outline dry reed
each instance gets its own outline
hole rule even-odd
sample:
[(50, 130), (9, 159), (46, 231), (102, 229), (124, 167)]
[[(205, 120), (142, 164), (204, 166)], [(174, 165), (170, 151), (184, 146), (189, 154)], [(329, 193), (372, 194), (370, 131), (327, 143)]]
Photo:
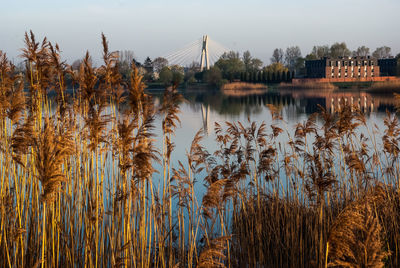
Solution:
[[(34, 33), (25, 34), (25, 47), (21, 52), (26, 64), (24, 76), (19, 75), (4, 53), (0, 51), (0, 118), (2, 129), (0, 136), (0, 265), (6, 267), (71, 267), (75, 266), (106, 267), (321, 267), (328, 266), (376, 267), (400, 265), (400, 200), (399, 196), (400, 152), (400, 127), (396, 116), (389, 114), (384, 121), (385, 128), (380, 142), (375, 129), (368, 126), (363, 114), (355, 108), (345, 107), (333, 115), (323, 110), (295, 126), (292, 137), (278, 109), (270, 106), (273, 122), (270, 126), (263, 122), (229, 122), (215, 124), (216, 150), (209, 153), (202, 145), (203, 129), (196, 134), (185, 159), (174, 163), (174, 133), (179, 125), (180, 103), (184, 100), (174, 87), (166, 89), (160, 107), (155, 107), (152, 98), (146, 93), (143, 78), (133, 62), (129, 81), (123, 81), (119, 72), (117, 53), (109, 51), (108, 41), (102, 33), (103, 65), (95, 68), (87, 51), (78, 72), (61, 60), (60, 48), (44, 39), (42, 43), (37, 43)], [(162, 148), (155, 148), (154, 119), (157, 115), (162, 117)], [(77, 89), (70, 94), (66, 82), (66, 75), (71, 76)], [(50, 109), (49, 91), (56, 91), (56, 109)], [(196, 191), (198, 181), (207, 188), (200, 200)], [(285, 145), (278, 138), (283, 135), (287, 135)], [(161, 181), (154, 180), (157, 171)]]

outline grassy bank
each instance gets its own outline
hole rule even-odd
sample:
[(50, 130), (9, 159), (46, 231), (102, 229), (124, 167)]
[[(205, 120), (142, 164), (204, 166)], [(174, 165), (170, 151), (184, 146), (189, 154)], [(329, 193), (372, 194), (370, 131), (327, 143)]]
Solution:
[(317, 82), (319, 83), (313, 82), (304, 82), (295, 84), (291, 83), (281, 83), (278, 85), (278, 89), (327, 89), (332, 90), (337, 89), (337, 87), (331, 83)]
[(221, 88), (221, 90), (227, 91), (236, 90), (241, 90), (245, 91), (252, 90), (263, 90), (267, 89), (267, 86), (264, 84), (251, 83), (241, 82), (231, 82), (233, 83), (224, 84)]
[[(104, 64), (98, 68), (92, 67), (89, 52), (85, 56), (79, 71), (74, 71), (61, 60), (58, 47), (46, 41), (38, 43), (33, 34), (26, 36), (23, 57), (28, 63), (24, 77), (15, 74), (13, 64), (0, 52), (0, 146), (0, 214), (0, 266), (5, 267), (111, 267), (127, 266), (132, 267), (313, 267), (339, 266), (362, 267), (400, 266), (399, 188), (400, 172), (400, 126), (395, 116), (389, 114), (384, 122), (385, 128), (382, 133), (367, 124), (363, 114), (347, 106), (334, 115), (324, 111), (296, 125), (292, 133), (275, 107), (270, 107), (273, 121), (268, 125), (263, 122), (228, 122), (215, 124), (215, 149), (208, 151), (202, 146), (203, 130), (196, 134), (185, 158), (175, 165), (171, 162), (174, 152), (174, 132), (179, 123), (179, 105), (183, 97), (173, 88), (165, 90), (161, 104), (156, 108), (151, 97), (144, 92), (145, 85), (133, 64), (129, 83), (122, 82), (117, 66), (115, 53), (109, 52), (107, 40), (102, 36)], [(162, 148), (155, 148), (154, 116), (162, 117)], [(78, 85), (70, 95), (66, 90), (64, 79), (68, 72)], [(196, 198), (196, 183), (205, 184), (206, 190), (200, 200)], [(57, 93), (53, 100), (48, 99), (49, 90)], [(25, 81), (29, 86), (25, 95), (23, 85)], [(280, 141), (283, 134), (287, 142)], [(161, 169), (155, 171), (156, 162)]]
[(267, 85), (263, 84), (259, 84), (240, 82), (233, 82), (231, 83), (225, 84), (221, 87), (221, 91), (226, 95), (231, 96), (239, 96), (254, 95), (261, 94), (265, 93), (268, 89)]
[(375, 82), (338, 82), (332, 84), (338, 88), (343, 89), (347, 89), (352, 90), (367, 89), (371, 87)]
[(373, 93), (399, 93), (400, 91), (400, 79), (396, 81), (377, 82), (372, 85), (371, 86), (368, 90), (368, 92)]

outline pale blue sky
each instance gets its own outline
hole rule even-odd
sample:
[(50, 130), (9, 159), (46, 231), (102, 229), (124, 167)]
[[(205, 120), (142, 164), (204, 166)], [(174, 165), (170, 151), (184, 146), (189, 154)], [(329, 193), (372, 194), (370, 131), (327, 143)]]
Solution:
[(282, 0), (278, 1), (262, 0), (205, 0), (201, 1), (179, 0), (150, 0), (146, 1), (108, 0), (72, 0), (68, 1), (52, 0), (0, 0), (0, 48), (17, 61), (23, 44), (23, 36), (25, 31), (33, 30), (39, 40), (46, 36), (50, 41), (58, 43), (63, 51), (63, 57), (69, 62), (83, 56), (87, 49), (97, 61), (101, 55), (100, 33), (104, 32), (109, 41), (111, 50), (132, 50), (140, 62), (147, 56), (154, 58), (178, 49), (206, 34), (216, 41), (233, 50), (241, 52), (248, 50), (267, 64), (274, 48), (284, 48), (299, 44), (303, 56), (309, 53), (313, 45), (322, 45), (345, 41), (349, 48), (353, 50), (362, 45), (370, 47), (372, 52), (376, 47), (386, 45), (392, 47), (392, 54), (400, 53), (400, 36), (397, 31), (400, 24), (400, 0)]

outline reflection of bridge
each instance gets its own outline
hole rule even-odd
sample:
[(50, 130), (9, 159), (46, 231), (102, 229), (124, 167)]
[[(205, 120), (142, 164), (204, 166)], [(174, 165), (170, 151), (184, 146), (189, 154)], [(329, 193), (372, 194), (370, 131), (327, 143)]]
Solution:
[(204, 131), (208, 136), (209, 132), (209, 115), (210, 109), (208, 104), (201, 104), (201, 111), (202, 115), (203, 129)]
[(199, 63), (201, 71), (202, 71), (204, 67), (207, 69), (215, 63), (220, 57), (224, 53), (231, 50), (211, 39), (206, 35), (201, 38), (187, 45), (181, 49), (164, 56), (163, 57), (167, 59), (170, 65), (188, 66), (194, 63)]

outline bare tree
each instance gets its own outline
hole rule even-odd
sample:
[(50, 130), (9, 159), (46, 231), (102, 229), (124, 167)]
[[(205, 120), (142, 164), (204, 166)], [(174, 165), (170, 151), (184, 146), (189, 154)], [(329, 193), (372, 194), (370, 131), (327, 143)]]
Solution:
[(289, 47), (286, 49), (285, 58), (285, 62), (290, 71), (296, 70), (299, 60), (301, 57), (301, 51), (299, 47), (297, 46), (291, 46), (293, 47)]
[(243, 54), (243, 55), (242, 59), (245, 66), (246, 71), (248, 72), (252, 72), (259, 71), (262, 66), (263, 62), (260, 59), (252, 57), (249, 51), (245, 51)]
[(391, 57), (391, 48), (386, 46), (382, 46), (384, 47), (379, 47), (374, 51), (372, 55), (376, 58), (379, 59), (387, 58)]
[(164, 67), (168, 66), (168, 60), (162, 57), (158, 57), (153, 60), (153, 66), (154, 72), (155, 72), (159, 73)]
[(325, 57), (329, 57), (330, 55), (330, 49), (328, 45), (324, 45), (322, 46), (314, 46), (312, 50), (311, 54), (315, 59), (319, 59)]
[(368, 47), (362, 46), (360, 47), (358, 47), (356, 51), (353, 51), (353, 56), (366, 57), (370, 55), (370, 49)]
[(283, 63), (283, 59), (284, 53), (282, 49), (280, 48), (276, 48), (273, 53), (271, 59), (270, 57), (271, 63)]
[(351, 56), (351, 52), (347, 47), (346, 43), (345, 42), (339, 43), (337, 42), (333, 44), (330, 49), (330, 56), (333, 58), (345, 57), (349, 57)]
[(135, 60), (135, 56), (133, 51), (127, 50), (123, 50), (125, 51), (119, 51), (118, 55), (119, 57), (119, 62), (124, 63), (132, 63), (133, 60)]
[(119, 51), (118, 54), (118, 67), (121, 74), (124, 79), (128, 79), (130, 75), (131, 67), (133, 63), (136, 65), (137, 65), (137, 61), (136, 63), (134, 52), (129, 50), (124, 50), (126, 51)]
[(248, 50), (244, 52), (243, 55), (242, 59), (244, 64), (245, 64), (245, 67), (246, 71), (249, 71), (249, 68), (251, 63), (252, 57), (249, 51)]

